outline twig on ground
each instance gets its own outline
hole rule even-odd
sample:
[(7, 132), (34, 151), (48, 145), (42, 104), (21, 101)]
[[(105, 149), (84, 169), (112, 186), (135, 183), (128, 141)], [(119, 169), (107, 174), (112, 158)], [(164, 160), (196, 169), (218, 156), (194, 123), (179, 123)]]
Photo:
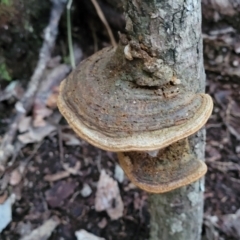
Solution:
[(58, 125), (58, 138), (59, 152), (60, 161), (63, 165), (64, 161), (64, 153), (63, 144), (62, 135), (62, 131), (60, 127)]
[(107, 31), (110, 38), (111, 43), (113, 47), (117, 47), (117, 44), (115, 40), (114, 36), (110, 27), (100, 7), (96, 0), (91, 0), (91, 1), (93, 4), (96, 10), (98, 15), (105, 27)]
[(13, 144), (17, 131), (20, 120), (25, 117), (27, 113), (31, 110), (36, 93), (44, 71), (51, 56), (51, 53), (54, 47), (56, 38), (58, 33), (58, 25), (59, 21), (64, 9), (66, 0), (52, 0), (53, 4), (51, 12), (49, 24), (45, 29), (44, 34), (44, 39), (42, 47), (39, 53), (39, 59), (36, 67), (28, 85), (27, 91), (25, 93), (21, 101), (17, 102), (15, 106), (17, 112), (12, 123), (9, 127), (9, 130), (5, 134), (2, 140), (0, 147), (0, 165), (5, 165), (8, 158), (12, 155), (15, 150)]
[(231, 171), (235, 170), (240, 171), (240, 167), (239, 164), (231, 162), (226, 162), (212, 161), (208, 161), (208, 164), (212, 166), (211, 167), (225, 173), (229, 171)]

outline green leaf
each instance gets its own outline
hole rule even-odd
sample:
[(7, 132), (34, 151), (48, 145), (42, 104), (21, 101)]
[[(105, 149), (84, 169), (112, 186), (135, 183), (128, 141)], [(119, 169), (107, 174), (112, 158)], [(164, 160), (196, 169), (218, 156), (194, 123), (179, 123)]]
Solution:
[(8, 71), (5, 63), (0, 63), (0, 79), (5, 79), (3, 80), (11, 81), (12, 79)]
[(8, 6), (12, 5), (12, 4), (11, 0), (0, 0), (0, 4), (1, 3)]

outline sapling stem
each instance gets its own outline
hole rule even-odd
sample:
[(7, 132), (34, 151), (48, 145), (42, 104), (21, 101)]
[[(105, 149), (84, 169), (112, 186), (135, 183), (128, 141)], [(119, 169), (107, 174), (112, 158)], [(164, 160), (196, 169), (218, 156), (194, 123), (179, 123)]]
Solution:
[(67, 28), (68, 44), (70, 60), (71, 65), (72, 69), (75, 69), (76, 67), (74, 56), (73, 49), (72, 35), (71, 30), (72, 32), (71, 23), (71, 12), (72, 0), (69, 0), (66, 9), (67, 7)]
[[(185, 1), (179, 0), (165, 0), (161, 1), (149, 0), (136, 1), (128, 0), (123, 0), (126, 19), (126, 37), (133, 42), (140, 42), (144, 48), (148, 47), (148, 53), (153, 56), (161, 60), (165, 64), (167, 72), (171, 68), (175, 77), (181, 81), (185, 88), (193, 92), (204, 92), (205, 88), (205, 77), (203, 65), (201, 27), (201, 0), (189, 0)], [(204, 183), (202, 179), (194, 183), (170, 192), (161, 194), (151, 194), (149, 197), (149, 206), (151, 219), (150, 226), (150, 240), (199, 240), (201, 237), (201, 231), (203, 211), (203, 199)], [(204, 147), (205, 135), (203, 131), (200, 131), (189, 138), (190, 147), (196, 158), (204, 160)]]

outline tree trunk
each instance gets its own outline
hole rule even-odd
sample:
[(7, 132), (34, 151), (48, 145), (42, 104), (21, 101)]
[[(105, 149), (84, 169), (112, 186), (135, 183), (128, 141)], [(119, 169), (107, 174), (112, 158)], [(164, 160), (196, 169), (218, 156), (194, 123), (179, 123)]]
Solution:
[[(151, 194), (149, 197), (149, 209), (151, 218), (150, 227), (150, 240), (197, 240), (201, 239), (201, 234), (203, 214), (203, 200), (204, 182), (204, 178), (198, 181), (185, 187), (180, 188), (167, 193), (161, 194)], [(203, 130), (192, 136), (189, 138), (190, 142), (190, 146), (192, 147), (193, 151), (199, 159), (204, 159), (204, 151), (205, 133)]]
[[(195, 92), (204, 92), (205, 84), (205, 75), (203, 65), (201, 27), (201, 4), (200, 0), (174, 0), (176, 1), (168, 0), (130, 0), (124, 1), (124, 5), (126, 16), (126, 25), (127, 35), (129, 39), (139, 41), (146, 47), (151, 54), (163, 60), (164, 64), (172, 69), (174, 73), (181, 81), (187, 90)], [(150, 240), (196, 240), (200, 239), (203, 213), (203, 197), (204, 183), (203, 179), (192, 184), (165, 194), (155, 194), (149, 196), (149, 203), (151, 219)], [(191, 148), (198, 159), (204, 160), (204, 145), (205, 135), (204, 131), (200, 131), (189, 138)]]

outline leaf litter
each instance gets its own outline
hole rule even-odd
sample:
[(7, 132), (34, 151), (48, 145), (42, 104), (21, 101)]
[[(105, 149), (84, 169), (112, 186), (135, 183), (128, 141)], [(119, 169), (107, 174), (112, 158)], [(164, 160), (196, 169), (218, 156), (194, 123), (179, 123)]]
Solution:
[(117, 182), (108, 175), (105, 171), (106, 170), (101, 170), (100, 178), (98, 182), (96, 195), (95, 202), (95, 210), (98, 211), (106, 211), (109, 216), (112, 220), (114, 220), (118, 219), (123, 216), (123, 213), (124, 207)]

